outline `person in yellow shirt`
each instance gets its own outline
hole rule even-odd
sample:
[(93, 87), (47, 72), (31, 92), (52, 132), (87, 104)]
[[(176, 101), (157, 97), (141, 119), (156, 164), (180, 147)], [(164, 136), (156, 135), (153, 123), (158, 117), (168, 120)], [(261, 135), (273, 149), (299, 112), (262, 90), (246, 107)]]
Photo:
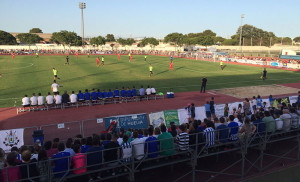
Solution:
[(129, 56), (129, 60), (130, 62), (131, 54), (131, 53), (129, 51), (128, 58)]
[(60, 79), (57, 75), (57, 73), (58, 71), (54, 68), (52, 69), (54, 76), (54, 81), (57, 79), (55, 78)]
[(147, 55), (145, 55), (144, 58), (145, 61), (147, 61)]
[(153, 73), (153, 68), (151, 64), (149, 66), (149, 76), (150, 78)]
[(221, 70), (223, 70), (223, 62), (221, 60), (220, 63)]

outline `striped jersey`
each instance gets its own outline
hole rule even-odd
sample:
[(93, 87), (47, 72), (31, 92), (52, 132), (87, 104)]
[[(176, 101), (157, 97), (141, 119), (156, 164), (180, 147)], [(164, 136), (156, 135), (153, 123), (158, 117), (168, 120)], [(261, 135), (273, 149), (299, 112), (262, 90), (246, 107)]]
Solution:
[(208, 147), (213, 146), (215, 143), (215, 132), (213, 128), (209, 127), (205, 129), (203, 134), (205, 141), (206, 145), (205, 143), (206, 147)]
[(185, 132), (181, 132), (183, 133), (179, 133), (176, 138), (176, 139), (178, 142), (179, 150), (184, 151), (189, 149), (189, 135)]

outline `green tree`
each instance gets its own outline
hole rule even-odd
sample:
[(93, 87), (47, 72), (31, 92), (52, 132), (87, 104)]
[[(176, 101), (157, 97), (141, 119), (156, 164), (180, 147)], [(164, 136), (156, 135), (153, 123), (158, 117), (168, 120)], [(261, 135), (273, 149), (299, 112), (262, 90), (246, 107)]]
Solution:
[(141, 42), (140, 44), (143, 46), (145, 46), (149, 44), (151, 48), (153, 48), (158, 45), (159, 45), (159, 41), (156, 39), (152, 37), (148, 38), (144, 38)]
[(66, 44), (68, 46), (80, 46), (82, 45), (82, 41), (80, 36), (79, 36), (74, 32), (70, 32), (65, 30), (61, 30), (63, 31), (53, 33), (50, 41), (53, 42), (55, 42), (57, 44), (62, 44), (65, 48)]
[(222, 43), (225, 39), (225, 38), (218, 36), (217, 37), (213, 37), (214, 41), (214, 44), (222, 44)]
[(90, 44), (99, 46), (100, 45), (105, 45), (106, 41), (104, 37), (100, 36), (92, 38), (91, 37)]
[(41, 29), (39, 28), (33, 28), (28, 32), (31, 33), (43, 33)]
[(283, 37), (279, 38), (276, 39), (278, 39), (277, 42), (278, 43), (285, 45), (291, 45), (292, 43), (292, 39), (289, 37)]
[(214, 44), (214, 40), (212, 36), (204, 36), (204, 38), (202, 40), (201, 45), (205, 46), (207, 46), (205, 47), (210, 46)]
[(0, 30), (0, 45), (16, 45), (17, 43), (16, 38), (11, 34), (7, 32)]
[(168, 34), (168, 35), (164, 37), (164, 42), (168, 43), (172, 43), (175, 44), (175, 47), (180, 46), (184, 45), (183, 44), (183, 39), (184, 37), (182, 33), (172, 33)]
[(238, 45), (239, 43), (240, 42), (236, 39), (225, 39), (222, 43), (222, 45)]
[(106, 41), (109, 42), (115, 42), (116, 41), (114, 35), (112, 34), (107, 34), (106, 37)]
[[(242, 29), (242, 37), (241, 42), (242, 40), (242, 45), (249, 46), (249, 45), (253, 45), (270, 46), (270, 41), (272, 46), (273, 45), (279, 41), (276, 40), (278, 40), (274, 33), (272, 32), (265, 31), (261, 29), (251, 25), (245, 24)], [(241, 26), (239, 27), (236, 33), (232, 38), (238, 40), (239, 42)]]
[(30, 45), (35, 43), (39, 43), (42, 39), (43, 40), (42, 38), (35, 34), (27, 33), (21, 33), (16, 36), (19, 40), (22, 43), (26, 43)]
[(208, 29), (208, 30), (203, 31), (202, 34), (204, 36), (208, 36), (213, 37), (217, 36), (215, 35), (217, 34), (212, 31)]
[(299, 37), (296, 37), (292, 40), (295, 42), (300, 42), (300, 35)]
[(116, 41), (123, 46), (127, 45), (126, 39), (120, 38)]

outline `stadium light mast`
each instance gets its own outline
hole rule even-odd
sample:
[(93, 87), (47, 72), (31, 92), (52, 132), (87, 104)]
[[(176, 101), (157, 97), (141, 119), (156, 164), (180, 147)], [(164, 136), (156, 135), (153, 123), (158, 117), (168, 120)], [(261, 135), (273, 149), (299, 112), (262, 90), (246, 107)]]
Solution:
[(240, 50), (242, 50), (242, 45), (241, 47), (242, 43), (241, 45), (242, 39), (242, 29), (243, 23), (243, 19), (245, 16), (245, 14), (242, 14), (241, 17), (241, 23), (240, 36), (239, 47), (240, 45)]
[(84, 45), (84, 22), (83, 9), (87, 8), (86, 7), (86, 3), (82, 2), (79, 2), (79, 7), (81, 10), (81, 24), (82, 38), (82, 45)]

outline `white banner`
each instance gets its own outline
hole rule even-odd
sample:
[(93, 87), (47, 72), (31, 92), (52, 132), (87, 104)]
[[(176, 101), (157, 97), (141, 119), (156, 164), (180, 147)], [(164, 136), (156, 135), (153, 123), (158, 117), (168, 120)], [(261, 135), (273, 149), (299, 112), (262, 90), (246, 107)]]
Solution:
[(289, 98), (291, 106), (293, 103), (296, 103), (298, 99), (298, 96), (290, 96)]
[(188, 123), (188, 113), (187, 109), (178, 109), (178, 114), (179, 122), (180, 124), (184, 123)]
[(224, 116), (224, 110), (225, 104), (217, 104), (219, 105), (215, 105), (215, 113), (216, 117), (218, 117), (219, 118)]
[(19, 149), (23, 144), (24, 146), (24, 139), (23, 135), (24, 133), (24, 129), (13, 129), (11, 130), (1, 130), (0, 133), (0, 148), (1, 148), (6, 152), (10, 152), (11, 148), (14, 146), (18, 147)]
[(206, 117), (206, 113), (204, 107), (205, 106), (200, 106), (202, 107), (195, 107), (195, 120), (201, 120), (203, 123), (203, 121)]
[(164, 112), (162, 111), (160, 112), (158, 112), (149, 114), (150, 125), (153, 125), (154, 129), (156, 127), (159, 127), (162, 123), (165, 124)]

